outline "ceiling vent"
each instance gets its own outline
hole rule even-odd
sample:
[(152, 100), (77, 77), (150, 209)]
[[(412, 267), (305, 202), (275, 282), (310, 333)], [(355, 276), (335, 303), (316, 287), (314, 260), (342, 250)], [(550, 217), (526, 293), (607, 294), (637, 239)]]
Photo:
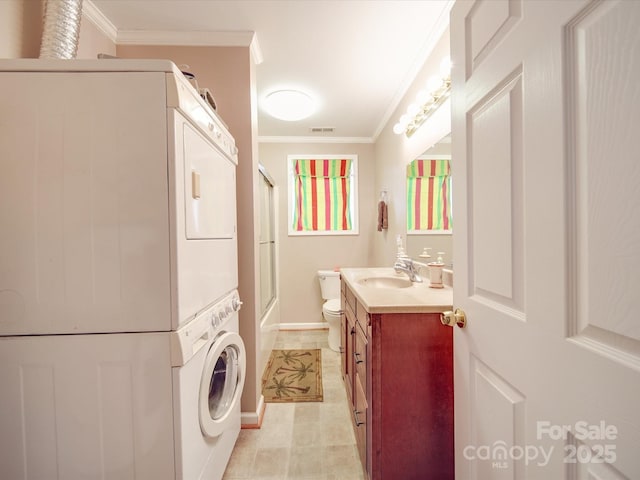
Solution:
[(311, 127), (310, 130), (311, 133), (330, 133), (334, 132), (335, 127)]

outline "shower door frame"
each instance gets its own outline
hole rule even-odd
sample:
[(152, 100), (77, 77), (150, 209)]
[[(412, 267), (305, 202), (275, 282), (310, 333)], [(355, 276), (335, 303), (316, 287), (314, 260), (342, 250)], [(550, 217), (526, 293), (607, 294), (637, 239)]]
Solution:
[[(263, 276), (261, 271), (260, 276), (260, 317), (263, 318), (277, 299), (278, 295), (277, 276), (276, 274), (277, 270), (276, 233), (275, 190), (275, 182), (263, 165), (259, 163), (258, 169), (261, 176), (266, 182), (270, 188), (269, 191), (269, 206), (266, 208), (269, 215), (269, 224), (268, 229), (271, 233), (270, 238), (266, 240), (262, 238), (263, 227), (262, 226), (263, 217), (261, 208), (260, 225), (260, 230), (261, 234), (259, 240), (259, 245), (261, 246), (266, 243), (271, 243), (271, 282), (273, 294), (269, 301), (263, 306), (262, 293), (264, 286), (262, 282)], [(260, 267), (262, 270), (262, 252), (260, 248)]]

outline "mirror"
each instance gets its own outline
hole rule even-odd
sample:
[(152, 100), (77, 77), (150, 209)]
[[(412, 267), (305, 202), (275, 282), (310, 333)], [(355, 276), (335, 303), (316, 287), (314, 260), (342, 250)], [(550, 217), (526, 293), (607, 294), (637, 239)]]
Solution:
[(452, 184), (451, 169), (451, 135), (448, 134), (407, 165), (406, 178), (407, 226), (407, 253), (415, 259), (423, 254), (424, 248), (430, 248), (431, 261), (435, 261), (438, 252), (444, 252), (443, 259), (446, 264), (451, 264), (453, 223), (451, 188)]

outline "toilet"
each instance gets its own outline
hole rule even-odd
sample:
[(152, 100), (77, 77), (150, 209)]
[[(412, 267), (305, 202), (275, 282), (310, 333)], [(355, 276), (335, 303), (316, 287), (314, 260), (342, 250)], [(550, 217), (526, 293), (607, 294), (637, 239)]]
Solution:
[(327, 270), (319, 270), (318, 274), (321, 290), (322, 297), (325, 301), (323, 305), (323, 316), (329, 325), (329, 332), (328, 339), (329, 347), (336, 352), (340, 352), (340, 332), (341, 316), (342, 312), (341, 308), (340, 291), (340, 273), (335, 271)]

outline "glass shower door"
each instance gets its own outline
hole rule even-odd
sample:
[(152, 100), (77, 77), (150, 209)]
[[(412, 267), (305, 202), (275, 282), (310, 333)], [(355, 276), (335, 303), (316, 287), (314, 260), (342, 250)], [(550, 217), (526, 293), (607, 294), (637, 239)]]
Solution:
[(260, 230), (259, 245), (260, 267), (260, 290), (261, 316), (263, 316), (276, 298), (275, 247), (274, 194), (274, 182), (261, 164), (259, 167), (260, 174), (259, 178), (260, 200)]

